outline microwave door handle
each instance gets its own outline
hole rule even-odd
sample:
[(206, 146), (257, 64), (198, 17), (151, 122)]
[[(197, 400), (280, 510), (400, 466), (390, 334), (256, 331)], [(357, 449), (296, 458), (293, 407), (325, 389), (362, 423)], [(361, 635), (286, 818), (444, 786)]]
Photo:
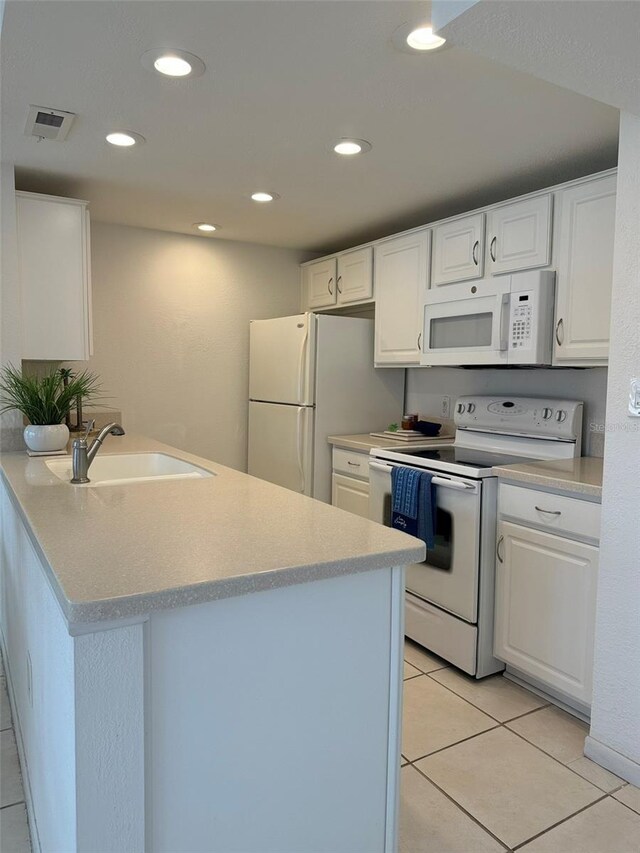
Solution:
[(500, 337), (498, 350), (505, 351), (508, 349), (509, 339), (510, 300), (510, 293), (504, 293), (501, 295), (500, 318), (500, 326), (499, 333)]

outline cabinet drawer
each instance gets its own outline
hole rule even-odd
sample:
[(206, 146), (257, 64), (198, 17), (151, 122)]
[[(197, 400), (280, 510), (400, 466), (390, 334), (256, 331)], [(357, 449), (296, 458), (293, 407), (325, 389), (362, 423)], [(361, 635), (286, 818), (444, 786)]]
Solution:
[(369, 481), (369, 457), (367, 453), (346, 450), (338, 448), (334, 448), (333, 453), (333, 471)]
[(601, 508), (600, 504), (538, 490), (505, 484), (499, 484), (499, 512), (502, 517), (508, 517), (563, 535), (595, 542), (599, 542), (600, 518)]

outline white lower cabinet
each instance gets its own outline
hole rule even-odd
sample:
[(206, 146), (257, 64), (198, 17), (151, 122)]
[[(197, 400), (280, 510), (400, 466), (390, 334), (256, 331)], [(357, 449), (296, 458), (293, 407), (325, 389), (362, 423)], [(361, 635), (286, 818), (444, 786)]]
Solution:
[(596, 592), (599, 548), (542, 530), (502, 520), (499, 525), (496, 572), (495, 655), (524, 674), (582, 704), (590, 705), (591, 699)]
[(355, 478), (334, 473), (332, 476), (332, 505), (365, 518), (369, 518), (369, 483)]
[(362, 451), (353, 451), (335, 447), (332, 456), (332, 505), (365, 518), (369, 518), (369, 457), (367, 453)]

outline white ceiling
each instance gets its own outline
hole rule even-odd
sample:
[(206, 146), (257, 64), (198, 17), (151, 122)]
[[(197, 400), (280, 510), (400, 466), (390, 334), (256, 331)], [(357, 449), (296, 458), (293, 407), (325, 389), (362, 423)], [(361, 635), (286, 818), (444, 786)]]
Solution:
[[(222, 225), (219, 237), (314, 250), (334, 249), (616, 164), (618, 110), (454, 47), (429, 55), (411, 55), (394, 49), (389, 38), (402, 22), (423, 20), (430, 7), (423, 2), (277, 2), (273, 0), (213, 2), (121, 2), (110, 0), (14, 2), (7, 2), (2, 38), (2, 158), (16, 164), (19, 187), (89, 198), (94, 219), (193, 234), (192, 223), (205, 220)], [(201, 57), (208, 67), (204, 76), (191, 80), (168, 80), (145, 70), (139, 60), (144, 51), (159, 46), (183, 48)], [(40, 142), (22, 135), (29, 103), (73, 111), (79, 115), (66, 142)], [(366, 138), (374, 150), (355, 159), (338, 158), (329, 148), (341, 136)], [(118, 150), (104, 143), (104, 134), (115, 127), (137, 131), (148, 141), (138, 149)], [(255, 205), (246, 194), (261, 188), (275, 190), (282, 198), (271, 205)]]
[[(443, 29), (460, 46), (467, 46), (477, 53), (616, 107), (640, 115), (640, 2), (634, 0), (538, 0), (516, 3), (511, 0), (481, 0)], [(439, 0), (438, 5), (446, 15), (450, 5), (446, 0)], [(439, 16), (440, 8), (434, 8), (435, 14)]]

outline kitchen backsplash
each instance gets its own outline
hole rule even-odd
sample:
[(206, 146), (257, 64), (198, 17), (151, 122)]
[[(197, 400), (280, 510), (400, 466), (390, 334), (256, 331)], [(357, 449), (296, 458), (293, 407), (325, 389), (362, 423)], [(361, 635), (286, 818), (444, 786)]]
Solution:
[(604, 452), (605, 420), (607, 384), (607, 368), (569, 369), (470, 369), (436, 367), (430, 368), (408, 369), (407, 375), (405, 411), (419, 413), (423, 416), (436, 416), (441, 414), (439, 395), (450, 396), (452, 410), (458, 396), (470, 394), (507, 394), (523, 396), (544, 396), (580, 400), (584, 402), (582, 454), (602, 457)]

